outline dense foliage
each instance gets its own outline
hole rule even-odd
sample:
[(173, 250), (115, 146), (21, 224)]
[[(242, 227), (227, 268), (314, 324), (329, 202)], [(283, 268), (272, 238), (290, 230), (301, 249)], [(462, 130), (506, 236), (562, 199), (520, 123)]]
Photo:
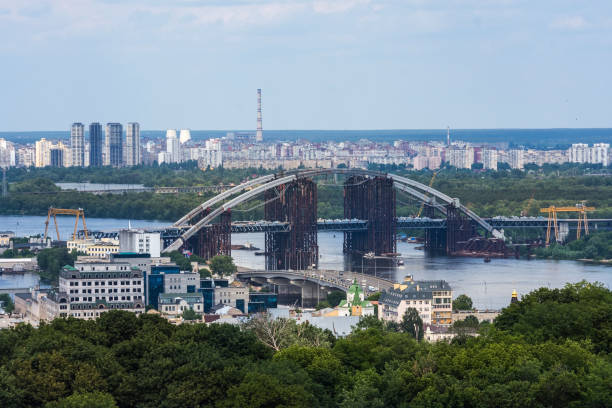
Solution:
[(48, 248), (40, 251), (37, 256), (37, 262), (40, 269), (39, 274), (43, 280), (56, 284), (59, 279), (59, 273), (62, 267), (66, 265), (70, 265), (73, 266), (77, 256), (82, 255), (75, 250), (70, 251), (66, 248)]
[(472, 310), (473, 306), (472, 299), (468, 296), (464, 294), (460, 294), (454, 301), (453, 299), (452, 306), (453, 310)]
[(577, 240), (572, 241), (565, 245), (553, 244), (547, 248), (539, 248), (536, 253), (540, 257), (558, 259), (588, 259), (593, 260), (612, 259), (612, 232), (599, 232), (584, 236)]
[(209, 267), (212, 273), (219, 276), (226, 276), (231, 275), (237, 271), (237, 266), (235, 265), (231, 256), (223, 255), (215, 255), (209, 262)]
[(612, 291), (602, 286), (582, 282), (574, 285), (567, 285), (561, 289), (541, 288), (530, 293), (523, 297), (520, 302), (512, 304), (496, 319), (495, 327), (523, 337), (532, 343), (569, 339), (585, 343), (585, 347), (596, 352), (608, 354), (612, 351)]
[(5, 312), (9, 314), (13, 312), (14, 308), (14, 303), (12, 299), (9, 294), (3, 293), (4, 294), (0, 294), (0, 301), (2, 308)]
[(539, 289), (504, 310), (494, 324), (480, 328), (480, 337), (464, 337), (450, 343), (417, 342), (412, 336), (371, 317), (365, 318), (351, 336), (336, 340), (328, 333), (306, 324), (298, 325), (292, 320), (271, 321), (261, 317), (244, 329), (231, 325), (184, 324), (175, 327), (156, 315), (134, 315), (119, 311), (108, 312), (95, 321), (56, 320), (37, 329), (27, 326), (0, 331), (0, 406), (5, 407), (244, 407), (535, 407), (607, 407), (612, 405), (612, 363), (609, 352), (612, 315), (612, 294), (607, 288), (582, 282), (559, 290)]
[(27, 248), (21, 248), (19, 249), (7, 249), (0, 253), (0, 258), (30, 258), (35, 256), (36, 254), (29, 249)]
[[(249, 177), (255, 177), (270, 172), (259, 169), (240, 169), (232, 170), (217, 168), (213, 170), (201, 171), (194, 160), (185, 163), (117, 168), (111, 167), (90, 167), (82, 168), (78, 167), (60, 168), (56, 167), (34, 168), (10, 168), (7, 173), (7, 177), (10, 182), (22, 182), (33, 179), (46, 179), (56, 182), (85, 182), (101, 184), (141, 184), (148, 187), (187, 186), (203, 185), (207, 186), (223, 184), (238, 183)], [(39, 191), (37, 190), (27, 190), (21, 189), (21, 191)]]
[[(233, 184), (271, 172), (260, 169), (226, 170), (221, 168), (202, 172), (192, 162), (175, 165), (116, 169), (110, 168), (71, 168), (13, 169), (9, 170), (10, 192), (9, 197), (0, 199), (0, 214), (45, 215), (49, 206), (64, 208), (84, 208), (87, 216), (112, 218), (152, 219), (174, 221), (202, 202), (211, 197), (214, 193), (196, 194), (169, 194), (137, 193), (96, 195), (81, 192), (59, 193), (53, 182), (137, 183), (152, 186), (179, 186)], [(459, 197), (462, 203), (482, 216), (517, 216), (524, 212), (531, 216), (540, 216), (539, 209), (551, 205), (572, 206), (583, 200), (598, 209), (592, 217), (612, 218), (612, 177), (587, 175), (590, 171), (600, 172), (604, 170), (568, 165), (527, 166), (527, 171), (484, 171), (480, 172), (447, 168), (437, 174), (433, 187), (453, 197)], [(321, 179), (318, 190), (318, 217), (331, 219), (343, 217), (343, 206), (342, 185)], [(233, 217), (237, 220), (254, 220), (263, 219), (262, 200), (255, 200), (233, 210)], [(429, 185), (432, 176), (431, 170), (413, 171), (401, 166), (372, 166), (373, 169), (400, 174)], [(417, 214), (420, 205), (412, 197), (398, 192), (397, 216), (408, 216)]]

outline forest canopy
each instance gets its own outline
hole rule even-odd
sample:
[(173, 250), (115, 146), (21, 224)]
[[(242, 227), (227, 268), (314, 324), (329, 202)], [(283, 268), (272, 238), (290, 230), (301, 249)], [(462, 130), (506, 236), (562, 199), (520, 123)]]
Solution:
[(461, 336), (450, 343), (417, 342), (410, 334), (386, 329), (384, 325), (364, 324), (348, 337), (339, 339), (306, 323), (298, 331), (296, 323), (282, 324), (288, 335), (274, 348), (257, 338), (257, 328), (223, 324), (186, 324), (175, 326), (156, 315), (136, 315), (120, 311), (109, 311), (96, 320), (57, 319), (36, 329), (26, 325), (0, 332), (0, 407), (246, 407), (416, 407), (608, 407), (612, 405), (612, 363), (610, 356), (612, 325), (612, 293), (604, 286), (582, 282), (559, 289), (538, 289), (506, 308), (492, 325), (482, 326), (478, 338)]

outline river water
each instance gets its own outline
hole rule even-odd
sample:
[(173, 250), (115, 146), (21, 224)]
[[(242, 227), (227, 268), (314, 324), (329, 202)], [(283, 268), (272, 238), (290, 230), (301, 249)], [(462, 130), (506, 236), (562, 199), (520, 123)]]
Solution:
[[(588, 264), (572, 261), (493, 259), (489, 264), (478, 258), (429, 257), (422, 251), (416, 249), (416, 245), (398, 241), (398, 250), (404, 261), (404, 265), (396, 268), (388, 268), (383, 265), (385, 260), (366, 261), (363, 266), (366, 273), (376, 274), (389, 279), (400, 281), (407, 275), (413, 275), (414, 279), (423, 280), (443, 279), (449, 282), (456, 296), (463, 293), (467, 294), (473, 299), (475, 307), (496, 309), (508, 305), (513, 288), (517, 290), (520, 296), (540, 287), (561, 287), (570, 282), (574, 283), (584, 279), (593, 282), (598, 281), (608, 287), (612, 287), (612, 267)], [(328, 269), (357, 270), (361, 269), (361, 258), (353, 261), (346, 259), (342, 252), (343, 233), (321, 232), (318, 236), (320, 258), (318, 267)], [(19, 236), (24, 236), (44, 233), (45, 216), (0, 216), (0, 231), (7, 230), (14, 231)], [(264, 269), (264, 257), (254, 255), (255, 251), (233, 250), (232, 255), (239, 266), (257, 269)], [(91, 230), (112, 231), (128, 227), (128, 220), (114, 219), (87, 218), (87, 227)], [(248, 234), (233, 234), (232, 244), (244, 244), (248, 242), (260, 248), (264, 248), (264, 233), (252, 233)], [(74, 217), (58, 217), (61, 237), (68, 240), (74, 227)], [(130, 220), (132, 227), (158, 227), (171, 224), (167, 222), (137, 220)], [(0, 276), (0, 287), (19, 287), (23, 282), (6, 282), (6, 278)], [(50, 232), (55, 233), (50, 225)]]
[[(612, 287), (612, 267), (588, 264), (573, 261), (494, 259), (489, 263), (484, 263), (482, 258), (447, 257), (443, 256), (429, 257), (421, 250), (417, 250), (417, 245), (398, 241), (397, 248), (405, 265), (394, 268), (386, 268), (382, 265), (386, 260), (379, 259), (364, 262), (364, 272), (377, 275), (391, 280), (400, 281), (407, 275), (412, 275), (415, 280), (445, 280), (451, 285), (455, 296), (465, 293), (471, 297), (476, 308), (498, 309), (507, 306), (510, 300), (512, 291), (516, 289), (520, 296), (540, 287), (561, 288), (568, 282), (573, 283), (585, 280), (592, 282), (598, 281), (608, 287)], [(320, 255), (319, 268), (326, 269), (338, 269), (359, 271), (361, 267), (361, 258), (352, 262), (346, 259), (342, 252), (343, 233), (322, 232), (317, 235)], [(255, 256), (254, 251), (234, 250), (232, 254), (237, 265), (253, 268), (264, 268), (264, 256)], [(244, 244), (248, 242), (260, 248), (264, 247), (264, 233), (252, 233), (250, 234), (237, 234), (232, 237), (232, 244)]]

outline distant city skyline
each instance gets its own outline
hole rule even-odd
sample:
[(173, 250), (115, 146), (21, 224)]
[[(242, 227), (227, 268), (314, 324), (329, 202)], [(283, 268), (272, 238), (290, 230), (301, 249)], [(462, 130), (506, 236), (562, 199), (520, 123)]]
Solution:
[(148, 129), (186, 128), (197, 129), (257, 129), (255, 89), (262, 88), (265, 129), (351, 129), (536, 128), (612, 128), (608, 97), (612, 84), (612, 3), (605, 0), (579, 2), (568, 0), (544, 0), (540, 2), (477, 0), (427, 2), (420, 0), (292, 0), (194, 0), (177, 2), (136, 0), (30, 0), (26, 1), (0, 1), (0, 43), (2, 89), (0, 131), (30, 131), (68, 128), (74, 121), (89, 123), (106, 120), (126, 123), (136, 120)]

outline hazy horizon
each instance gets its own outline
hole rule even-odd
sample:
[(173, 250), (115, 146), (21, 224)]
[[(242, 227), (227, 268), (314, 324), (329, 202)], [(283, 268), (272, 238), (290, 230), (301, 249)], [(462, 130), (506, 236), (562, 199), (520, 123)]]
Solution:
[(603, 1), (544, 0), (536, 3), (519, 0), (442, 0), (434, 2), (419, 0), (185, 0), (181, 1), (151, 0), (0, 0), (0, 51), (3, 97), (0, 101), (0, 127), (7, 131), (65, 129), (75, 120), (87, 123), (108, 118), (121, 123), (136, 121), (151, 129), (181, 128), (202, 129), (254, 129), (256, 121), (256, 88), (263, 88), (263, 129), (442, 129), (447, 126), (458, 129), (611, 128), (609, 91), (612, 87), (612, 2)]

